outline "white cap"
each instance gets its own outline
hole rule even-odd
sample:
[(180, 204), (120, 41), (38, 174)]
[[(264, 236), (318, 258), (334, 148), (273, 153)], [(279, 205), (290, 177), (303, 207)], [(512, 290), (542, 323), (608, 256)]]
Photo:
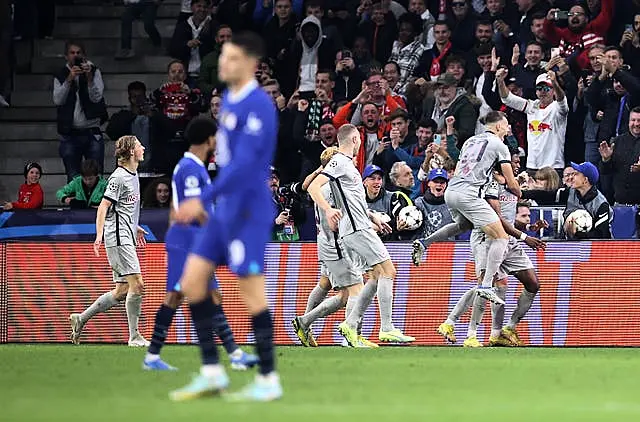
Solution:
[(545, 84), (551, 87), (552, 87), (552, 83), (547, 73), (541, 73), (536, 79), (536, 86), (540, 84)]

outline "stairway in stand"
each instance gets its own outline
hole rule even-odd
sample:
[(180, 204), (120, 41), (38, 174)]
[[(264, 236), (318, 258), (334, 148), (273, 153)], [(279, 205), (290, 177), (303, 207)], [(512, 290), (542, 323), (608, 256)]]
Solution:
[[(16, 199), (19, 186), (24, 182), (23, 167), (27, 162), (37, 161), (42, 165), (44, 174), (41, 181), (45, 196), (45, 206), (58, 206), (54, 193), (66, 183), (64, 167), (58, 152), (59, 142), (56, 127), (56, 110), (52, 100), (53, 73), (65, 65), (64, 52), (65, 39), (73, 39), (82, 42), (86, 49), (87, 57), (101, 69), (105, 85), (105, 98), (110, 116), (128, 106), (127, 84), (136, 80), (144, 82), (149, 93), (166, 80), (166, 67), (170, 59), (155, 52), (143, 29), (142, 21), (133, 22), (133, 46), (137, 57), (126, 61), (117, 61), (113, 59), (120, 42), (120, 17), (123, 12), (123, 5), (109, 5), (97, 6), (90, 0), (76, 0), (74, 5), (57, 6), (57, 20), (53, 40), (37, 40), (32, 44), (20, 41), (16, 47), (18, 56), (31, 55), (26, 59), (28, 66), (23, 66), (15, 77), (15, 84), (10, 108), (0, 108), (0, 202)], [(165, 0), (159, 8), (156, 24), (165, 44), (170, 40), (180, 9), (180, 0)], [(107, 140), (105, 144), (105, 175), (109, 174), (115, 167), (113, 142)]]

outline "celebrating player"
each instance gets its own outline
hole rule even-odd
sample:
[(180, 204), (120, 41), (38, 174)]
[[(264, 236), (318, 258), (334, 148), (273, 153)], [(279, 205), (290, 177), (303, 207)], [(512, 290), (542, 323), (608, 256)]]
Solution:
[[(388, 252), (381, 240), (371, 227), (372, 222), (381, 232), (390, 232), (391, 228), (367, 209), (364, 187), (361, 181), (361, 177), (352, 160), (354, 155), (359, 149), (361, 139), (356, 127), (346, 123), (338, 131), (339, 153), (334, 156), (329, 163), (310, 185), (308, 190), (312, 198), (321, 211), (325, 213), (328, 223), (332, 230), (338, 229), (341, 240), (349, 256), (359, 256), (373, 272), (373, 279), (366, 284), (377, 291), (380, 311), (381, 327), (379, 334), (380, 341), (405, 343), (415, 341), (415, 338), (405, 335), (393, 325), (392, 318), (393, 286), (396, 271)], [(355, 296), (350, 296), (348, 300), (355, 301), (352, 312), (348, 314), (346, 320), (339, 325), (339, 330), (351, 347), (357, 347), (358, 343), (357, 324), (370, 304), (364, 294)], [(329, 181), (336, 206), (334, 209), (322, 193), (322, 188)]]
[(214, 274), (216, 265), (226, 265), (237, 276), (240, 291), (251, 317), (260, 369), (255, 381), (238, 393), (228, 396), (235, 400), (268, 401), (280, 398), (283, 392), (275, 368), (273, 344), (273, 324), (265, 293), (264, 268), (264, 257), (266, 245), (270, 238), (275, 211), (270, 191), (264, 182), (269, 176), (276, 143), (278, 126), (276, 110), (269, 96), (259, 87), (254, 75), (259, 60), (264, 54), (263, 40), (253, 33), (240, 33), (223, 45), (219, 63), (219, 79), (227, 84), (228, 90), (224, 96), (219, 118), (220, 126), (217, 134), (216, 163), (219, 167), (218, 175), (211, 185), (205, 186), (200, 197), (184, 200), (176, 214), (176, 221), (189, 224), (203, 214), (211, 201), (217, 199), (215, 212), (199, 235), (188, 257), (180, 283), (181, 288), (188, 300), (201, 350), (202, 366), (199, 374), (186, 387), (173, 391), (169, 396), (174, 400), (185, 400), (214, 394), (229, 387), (229, 378), (220, 364), (212, 326), (215, 310), (207, 286)]
[[(474, 227), (481, 229), (488, 238), (487, 267), (481, 284), (477, 289), (477, 294), (495, 303), (504, 304), (503, 300), (497, 295), (493, 287), (493, 279), (499, 268), (506, 253), (508, 245), (508, 236), (503, 227), (497, 214), (481, 196), (481, 192), (490, 180), (495, 165), (499, 164), (508, 188), (519, 198), (521, 194), (519, 185), (514, 176), (510, 161), (508, 148), (503, 142), (503, 138), (508, 132), (508, 121), (502, 112), (495, 111), (488, 113), (485, 117), (486, 132), (469, 138), (463, 145), (454, 176), (450, 181), (445, 194), (445, 202), (449, 206), (452, 217), (458, 226), (450, 228), (451, 232), (463, 232)], [(425, 239), (419, 239), (413, 242), (413, 263), (419, 262), (426, 246)], [(429, 237), (433, 239), (443, 235), (445, 240), (451, 235), (446, 230), (440, 229)]]
[[(327, 292), (329, 289), (322, 289), (324, 285), (323, 280), (329, 281), (331, 287), (339, 291), (337, 295), (323, 301), (307, 310), (304, 315), (295, 317), (292, 322), (295, 331), (302, 344), (307, 347), (317, 345), (310, 328), (317, 319), (325, 317), (341, 309), (348, 303), (346, 314), (347, 316), (352, 310), (355, 301), (348, 301), (349, 297), (359, 295), (363, 287), (362, 273), (365, 268), (358, 268), (356, 264), (358, 257), (347, 257), (343, 249), (338, 242), (338, 233), (331, 229), (325, 215), (316, 204), (315, 212), (318, 231), (317, 244), (318, 256), (321, 266), (322, 277), (317, 286), (320, 290)], [(340, 152), (336, 147), (331, 147), (324, 150), (321, 156), (321, 167), (305, 179), (304, 186), (308, 186), (329, 162), (333, 156)], [(321, 189), (322, 195), (334, 207), (334, 202), (329, 184), (325, 184)], [(372, 348), (379, 347), (374, 343), (370, 342), (360, 335), (357, 342), (358, 347)]]
[[(492, 328), (488, 345), (517, 346), (522, 344), (515, 326), (527, 313), (539, 289), (539, 283), (533, 265), (517, 240), (522, 240), (534, 250), (543, 249), (547, 246), (538, 239), (528, 236), (522, 231), (526, 228), (515, 221), (518, 198), (504, 186), (504, 176), (495, 173), (494, 179), (486, 189), (484, 197), (500, 217), (505, 231), (510, 235), (507, 253), (498, 273), (495, 278), (496, 292), (501, 299), (505, 299), (508, 275), (512, 274), (523, 284), (524, 288), (508, 325), (503, 328), (504, 312), (504, 305), (492, 304)], [(445, 322), (438, 327), (438, 333), (451, 343), (456, 343), (454, 324), (465, 311), (473, 304), (472, 315), (464, 345), (466, 347), (481, 347), (482, 345), (477, 339), (477, 327), (482, 319), (486, 300), (476, 295), (476, 287), (473, 287), (460, 298)], [(483, 278), (486, 266), (487, 244), (485, 235), (480, 229), (474, 228), (470, 241), (475, 261), (476, 274), (480, 282)], [(519, 153), (515, 150), (511, 155), (511, 163), (514, 175), (518, 173), (520, 161)], [(548, 225), (544, 220), (540, 220), (531, 227), (534, 232)]]
[(69, 316), (72, 330), (71, 341), (78, 345), (83, 326), (96, 314), (105, 312), (124, 299), (129, 327), (129, 338), (128, 345), (134, 347), (147, 347), (150, 343), (137, 331), (144, 286), (135, 244), (145, 245), (144, 231), (138, 224), (140, 205), (140, 191), (137, 170), (139, 164), (144, 158), (144, 148), (135, 136), (125, 136), (117, 139), (115, 154), (118, 166), (108, 179), (107, 187), (97, 211), (96, 220), (96, 237), (93, 247), (95, 255), (99, 256), (100, 246), (104, 240), (107, 257), (113, 272), (113, 279), (117, 286), (113, 290), (102, 295), (82, 313), (74, 313)]
[[(146, 356), (143, 362), (143, 370), (176, 370), (160, 358), (160, 353), (176, 310), (183, 300), (183, 295), (180, 289), (179, 281), (189, 251), (200, 228), (200, 223), (186, 224), (175, 223), (171, 225), (166, 235), (167, 265), (167, 280), (165, 301), (157, 311), (152, 339)], [(177, 211), (179, 204), (186, 199), (200, 196), (203, 188), (211, 183), (204, 163), (207, 163), (215, 147), (216, 123), (209, 119), (199, 118), (192, 121), (187, 128), (185, 136), (191, 146), (174, 170), (172, 180), (173, 200), (172, 211)], [(243, 351), (237, 345), (222, 308), (220, 292), (218, 290), (217, 280), (214, 276), (209, 282), (209, 288), (214, 305), (214, 329), (229, 356), (232, 369), (244, 370), (257, 364), (258, 358)], [(213, 206), (207, 212), (213, 214)], [(203, 215), (203, 221), (207, 216)]]

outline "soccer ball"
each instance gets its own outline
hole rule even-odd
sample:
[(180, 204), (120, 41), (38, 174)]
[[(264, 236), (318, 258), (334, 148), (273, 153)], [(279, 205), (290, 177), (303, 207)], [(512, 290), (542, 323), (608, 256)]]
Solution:
[(592, 227), (592, 217), (585, 209), (579, 209), (572, 212), (567, 218), (567, 224), (572, 224), (576, 232), (580, 232), (584, 233), (590, 231)]
[(406, 226), (405, 230), (409, 231), (417, 229), (422, 225), (423, 219), (423, 215), (421, 211), (415, 206), (411, 205), (405, 207), (400, 210), (398, 217), (399, 222), (403, 222)]

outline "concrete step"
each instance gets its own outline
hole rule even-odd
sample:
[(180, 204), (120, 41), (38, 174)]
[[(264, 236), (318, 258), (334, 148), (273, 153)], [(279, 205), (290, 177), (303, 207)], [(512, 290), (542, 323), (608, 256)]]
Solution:
[[(0, 141), (0, 147), (4, 153), (2, 157), (23, 158), (25, 162), (31, 160), (45, 158), (59, 158), (58, 146), (59, 142), (56, 138), (49, 140), (15, 141), (8, 141), (6, 140)], [(22, 173), (22, 170), (21, 170), (15, 173)], [(12, 172), (4, 172), (8, 174)]]
[[(59, 156), (58, 150), (59, 142), (57, 141), (37, 141), (23, 142), (23, 144), (28, 144), (39, 143), (41, 148), (48, 154), (40, 154), (36, 160), (42, 167), (45, 174), (65, 174), (64, 164)], [(26, 163), (34, 160), (34, 155), (26, 154), (21, 151), (16, 151), (16, 155), (8, 155), (0, 157), (0, 174), (7, 175), (21, 175)], [(116, 163), (114, 155), (115, 145), (113, 142), (105, 142), (105, 169), (109, 172), (113, 171)], [(0, 142), (0, 146), (5, 146), (7, 142)]]
[[(167, 71), (167, 66), (171, 59), (166, 56), (139, 56), (130, 60), (122, 61), (117, 61), (111, 56), (89, 56), (89, 59), (100, 69), (102, 74), (120, 74), (143, 73), (161, 73), (166, 75)], [(65, 64), (64, 58), (57, 58), (37, 57), (32, 60), (31, 68), (31, 72), (35, 74), (52, 74), (59, 71)]]
[[(60, 39), (69, 39), (100, 38), (120, 39), (121, 23), (119, 19), (96, 19), (77, 21), (63, 20), (56, 23), (53, 36)], [(170, 38), (173, 34), (177, 18), (176, 14), (176, 18), (168, 19), (156, 19), (156, 27), (163, 38)], [(143, 22), (139, 21), (134, 21), (132, 33), (133, 38), (147, 38)]]
[[(49, 107), (22, 107), (0, 108), (0, 121), (5, 122), (56, 122), (56, 108), (52, 105)], [(122, 109), (121, 107), (108, 107), (108, 112), (110, 116), (116, 113)]]
[[(124, 11), (124, 6), (106, 6), (75, 5), (71, 6), (58, 6), (56, 9), (56, 15), (58, 19), (99, 19), (104, 18), (119, 19), (122, 15)], [(157, 18), (170, 18), (177, 19), (180, 12), (180, 4), (166, 4), (169, 2), (165, 1), (158, 9), (157, 14)]]
[[(6, 141), (15, 140), (13, 141), (30, 140), (54, 140), (58, 138), (56, 123), (4, 123), (0, 132), (0, 140)], [(21, 142), (16, 142), (20, 148)], [(13, 154), (6, 154), (10, 156), (16, 156)]]
[[(166, 82), (167, 78), (166, 74), (105, 74), (103, 78), (106, 90), (126, 91), (128, 84), (134, 81), (142, 81), (147, 87), (148, 92), (150, 92)], [(14, 82), (16, 92), (23, 91), (51, 91), (53, 88), (53, 79), (52, 75), (38, 74), (36, 75), (16, 75)]]
[[(95, 53), (103, 55), (115, 55), (120, 47), (120, 39), (108, 40), (97, 38), (83, 39), (82, 42), (88, 55)], [(63, 57), (65, 52), (64, 50), (65, 40), (42, 40), (36, 40), (34, 48), (34, 55), (38, 57)], [(147, 55), (158, 54), (158, 52), (148, 39), (137, 38), (132, 40), (132, 46), (137, 55)], [(171, 38), (164, 38), (163, 45), (168, 46)]]
[[(17, 107), (36, 107), (49, 106), (54, 107), (52, 96), (52, 91), (48, 90), (46, 91), (26, 91), (14, 92), (12, 95), (12, 106)], [(104, 90), (104, 96), (105, 102), (112, 107), (117, 107), (128, 106), (128, 94), (126, 90)]]

